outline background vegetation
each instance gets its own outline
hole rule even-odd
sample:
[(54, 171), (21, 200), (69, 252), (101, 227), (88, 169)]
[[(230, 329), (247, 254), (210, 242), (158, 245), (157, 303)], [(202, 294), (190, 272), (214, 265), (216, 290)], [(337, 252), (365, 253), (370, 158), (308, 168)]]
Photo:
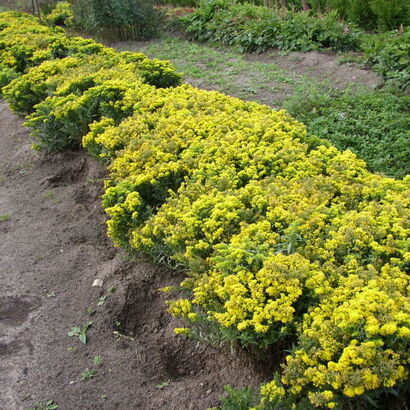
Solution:
[[(310, 10), (319, 13), (335, 11), (339, 16), (347, 21), (355, 23), (365, 29), (391, 30), (399, 28), (402, 25), (406, 25), (410, 24), (410, 0), (404, 0), (399, 1), (393, 0), (247, 0), (248, 3), (254, 4), (260, 6), (266, 6), (280, 8), (286, 8), (290, 10)], [(160, 0), (159, 2), (163, 4), (171, 4), (177, 6), (199, 6), (205, 2), (202, 0)], [(236, 1), (239, 3), (245, 3), (245, 1)]]

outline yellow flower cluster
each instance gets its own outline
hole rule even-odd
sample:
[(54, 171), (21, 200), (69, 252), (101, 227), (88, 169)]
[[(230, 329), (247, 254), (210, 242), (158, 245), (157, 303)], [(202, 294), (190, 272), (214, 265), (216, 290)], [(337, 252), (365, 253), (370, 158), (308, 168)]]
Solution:
[(50, 150), (58, 150), (70, 145), (78, 145), (83, 135), (87, 133), (91, 122), (106, 117), (117, 123), (132, 113), (134, 107), (123, 100), (126, 91), (134, 89), (149, 91), (150, 86), (159, 87), (167, 87), (179, 85), (181, 77), (168, 61), (151, 60), (141, 53), (124, 52), (119, 53), (96, 42), (78, 37), (69, 37), (60, 29), (43, 26), (35, 19), (24, 14), (8, 13), (0, 13), (0, 85), (4, 97), (10, 104), (13, 110), (21, 114), (30, 114), (29, 120), (26, 124), (33, 129), (33, 135), (38, 139), (40, 147)]

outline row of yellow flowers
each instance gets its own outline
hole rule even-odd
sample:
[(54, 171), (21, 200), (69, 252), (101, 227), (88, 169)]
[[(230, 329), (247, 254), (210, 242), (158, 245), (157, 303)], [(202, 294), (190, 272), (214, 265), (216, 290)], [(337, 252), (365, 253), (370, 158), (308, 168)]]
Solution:
[(262, 386), (260, 408), (274, 408), (288, 401), (297, 408), (307, 399), (311, 406), (333, 408), (351, 400), (365, 402), (390, 389), (406, 385), (409, 380), (410, 302), (409, 298), (410, 228), (410, 176), (401, 181), (369, 173), (364, 163), (348, 151), (340, 152), (308, 135), (303, 125), (293, 120), (284, 111), (274, 112), (261, 105), (245, 102), (213, 92), (202, 91), (186, 85), (173, 89), (155, 91), (155, 96), (133, 96), (135, 115), (116, 126), (105, 123), (96, 124), (83, 141), (96, 154), (110, 161), (111, 179), (107, 182), (104, 205), (110, 217), (108, 224), (109, 234), (117, 244), (146, 252), (157, 258), (187, 267), (190, 273), (180, 288), (192, 295), (170, 303), (171, 314), (188, 319), (192, 326), (177, 329), (178, 333), (192, 335), (206, 322), (215, 323), (233, 339), (248, 345), (268, 346), (292, 340), (292, 353), (285, 357), (280, 379)]
[[(141, 54), (115, 52), (89, 40), (73, 39), (74, 43), (97, 51), (81, 53), (77, 50), (57, 56), (50, 51), (57, 47), (49, 32), (30, 17), (7, 13), (0, 16), (0, 74), (13, 72), (2, 92), (16, 111), (30, 115), (28, 122), (44, 148), (59, 149), (82, 140), (85, 148), (108, 164), (110, 177), (106, 184), (103, 205), (109, 217), (108, 232), (116, 244), (132, 250), (142, 251), (161, 261), (186, 269), (188, 278), (180, 285), (181, 296), (170, 302), (170, 313), (187, 320), (187, 326), (175, 331), (194, 336), (205, 329), (216, 331), (217, 337), (262, 349), (283, 350), (271, 361), (283, 363), (274, 380), (261, 386), (258, 408), (333, 408), (352, 403), (364, 406), (384, 394), (401, 392), (409, 384), (410, 346), (410, 178), (395, 180), (368, 172), (365, 163), (349, 151), (341, 152), (307, 133), (305, 127), (283, 111), (273, 111), (265, 106), (184, 85), (173, 88), (180, 78), (168, 63), (149, 60)], [(71, 41), (57, 29), (58, 44)], [(16, 63), (22, 47), (25, 51), (21, 66)], [(33, 39), (24, 43), (31, 30)]]

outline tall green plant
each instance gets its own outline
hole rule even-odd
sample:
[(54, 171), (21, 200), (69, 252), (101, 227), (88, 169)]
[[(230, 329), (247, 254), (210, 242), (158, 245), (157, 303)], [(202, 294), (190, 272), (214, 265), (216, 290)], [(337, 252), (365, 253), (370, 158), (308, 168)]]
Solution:
[(377, 25), (380, 29), (387, 30), (398, 28), (399, 25), (406, 25), (410, 24), (410, 0), (370, 0), (370, 7), (376, 18)]
[(112, 39), (124, 40), (131, 39), (147, 39), (156, 36), (160, 21), (160, 13), (154, 8), (152, 0), (73, 0), (73, 8), (76, 22), (87, 31), (97, 33), (107, 38)]

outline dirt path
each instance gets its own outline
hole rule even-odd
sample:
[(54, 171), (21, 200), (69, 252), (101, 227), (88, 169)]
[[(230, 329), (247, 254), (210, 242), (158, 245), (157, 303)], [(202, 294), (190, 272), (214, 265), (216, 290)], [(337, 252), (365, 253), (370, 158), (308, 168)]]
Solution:
[[(0, 384), (0, 409), (9, 410), (32, 408), (51, 399), (62, 409), (72, 410), (93, 409), (202, 409), (215, 406), (225, 384), (240, 386), (260, 382), (262, 375), (242, 361), (174, 335), (173, 330), (176, 324), (165, 311), (163, 304), (164, 297), (157, 289), (180, 280), (169, 272), (146, 261), (128, 262), (122, 252), (114, 249), (105, 234), (104, 216), (100, 207), (101, 181), (104, 177), (104, 169), (80, 151), (49, 156), (31, 151), (27, 129), (21, 125), (22, 121), (11, 114), (6, 104), (0, 101)], [(78, 337), (68, 337), (71, 327), (82, 325), (89, 320), (94, 321), (88, 332), (88, 344), (81, 344)], [(83, 380), (81, 376), (86, 368), (97, 371), (95, 377)], [(92, 287), (95, 278), (103, 281), (103, 287)], [(101, 356), (102, 364), (94, 364), (95, 356)], [(124, 338), (120, 333), (133, 334)]]

